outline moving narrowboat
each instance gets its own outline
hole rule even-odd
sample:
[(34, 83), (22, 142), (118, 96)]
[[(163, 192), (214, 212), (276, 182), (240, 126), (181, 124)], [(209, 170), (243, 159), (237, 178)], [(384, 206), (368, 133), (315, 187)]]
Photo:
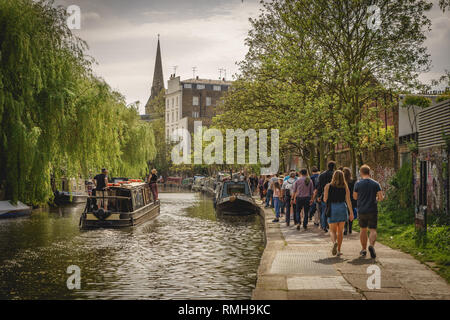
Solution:
[(159, 200), (155, 201), (152, 198), (152, 194), (148, 184), (139, 180), (129, 179), (131, 180), (108, 184), (108, 190), (104, 192), (96, 192), (97, 195), (88, 197), (85, 209), (80, 219), (80, 229), (107, 228), (117, 228), (134, 226), (153, 219), (159, 215), (160, 211), (160, 205)]
[(247, 181), (238, 179), (229, 180), (223, 181), (217, 191), (216, 196), (214, 203), (215, 208), (220, 212), (224, 214), (237, 215), (247, 215), (257, 213), (259, 209), (254, 200), (251, 194), (250, 188)]

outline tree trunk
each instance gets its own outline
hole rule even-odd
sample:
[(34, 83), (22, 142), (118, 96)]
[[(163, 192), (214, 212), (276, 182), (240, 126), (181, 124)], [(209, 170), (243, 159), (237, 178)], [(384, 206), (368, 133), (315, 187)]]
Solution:
[(352, 166), (351, 164), (352, 168), (352, 175), (355, 180), (357, 176), (356, 173), (356, 153), (354, 148), (352, 146), (351, 149), (351, 156)]

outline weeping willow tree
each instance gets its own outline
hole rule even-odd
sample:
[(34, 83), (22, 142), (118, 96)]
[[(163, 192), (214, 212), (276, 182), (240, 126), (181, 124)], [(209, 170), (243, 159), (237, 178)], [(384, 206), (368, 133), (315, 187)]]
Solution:
[(6, 199), (19, 200), (32, 204), (44, 203), (52, 198), (51, 176), (57, 181), (62, 176), (71, 177), (82, 176), (86, 177), (103, 167), (108, 167), (113, 174), (135, 176), (144, 175), (147, 169), (147, 161), (155, 157), (154, 137), (150, 125), (140, 121), (136, 106), (127, 107), (123, 97), (113, 90), (102, 80), (94, 76), (91, 71), (92, 60), (83, 55), (88, 45), (71, 33), (66, 24), (66, 13), (64, 8), (56, 8), (51, 1), (13, 0), (1, 0), (0, 8), (0, 188), (4, 189)]

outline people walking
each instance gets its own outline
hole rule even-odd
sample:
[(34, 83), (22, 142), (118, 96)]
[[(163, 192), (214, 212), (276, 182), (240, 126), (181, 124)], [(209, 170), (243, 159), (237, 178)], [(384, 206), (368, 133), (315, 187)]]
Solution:
[(148, 178), (148, 180), (147, 182), (149, 183), (150, 189), (152, 193), (154, 204), (158, 199), (158, 193), (157, 182), (158, 178), (157, 175), (157, 171), (156, 169), (152, 169), (151, 174)]
[(320, 204), (319, 206), (321, 211), (320, 218), (320, 223), (321, 227), (324, 232), (328, 232), (328, 226), (327, 219), (325, 214), (326, 208), (326, 204), (323, 200), (323, 195), (324, 189), (327, 184), (331, 182), (336, 164), (334, 161), (329, 161), (327, 166), (328, 170), (320, 174), (318, 178), (318, 184), (316, 196)]
[(281, 187), (278, 181), (275, 181), (273, 184), (273, 199), (275, 208), (276, 218), (272, 221), (275, 222), (279, 222), (280, 214), (280, 201), (281, 191)]
[[(376, 181), (370, 178), (370, 167), (367, 165), (362, 165), (359, 170), (361, 178), (355, 185), (354, 188), (353, 196), (357, 201), (357, 207), (360, 230), (360, 240), (362, 248), (360, 255), (365, 258), (367, 251), (367, 243), (369, 239), (369, 251), (372, 258), (376, 258), (376, 253), (374, 248), (377, 236), (378, 201), (382, 201), (384, 197), (382, 191), (380, 184)], [(369, 229), (370, 234), (368, 237), (368, 230)]]
[(270, 175), (268, 175), (267, 185), (266, 202), (265, 208), (273, 207), (273, 197), (272, 180), (272, 176)]
[[(309, 214), (309, 218), (311, 221), (314, 215), (314, 225), (318, 226), (319, 224), (319, 210), (317, 210), (317, 203), (316, 201), (312, 201), (310, 208)], [(318, 182), (319, 172), (318, 168), (314, 166), (311, 170), (312, 170), (311, 180), (313, 183), (313, 187), (315, 191), (317, 188)]]
[[(350, 196), (353, 210), (354, 220), (357, 219), (357, 202), (353, 197), (353, 193), (354, 189), (355, 181), (356, 180), (352, 179), (352, 174), (350, 168), (346, 167), (343, 168), (344, 177), (348, 186), (350, 192)], [(352, 227), (353, 221), (348, 220), (345, 224), (344, 229), (344, 235), (351, 234), (352, 232)]]
[(330, 229), (330, 235), (333, 245), (331, 254), (341, 256), (341, 249), (343, 238), (343, 231), (345, 223), (348, 220), (353, 221), (353, 214), (352, 205), (350, 199), (350, 192), (346, 182), (342, 171), (338, 170), (334, 172), (331, 182), (324, 187), (323, 202), (327, 204), (328, 209), (326, 209), (329, 227)]
[(300, 172), (300, 177), (295, 183), (293, 188), (294, 196), (294, 202), (296, 206), (295, 216), (298, 223), (297, 230), (300, 230), (301, 218), (300, 212), (301, 212), (303, 208), (303, 228), (307, 230), (307, 226), (309, 219), (309, 210), (314, 189), (313, 187), (313, 183), (307, 173), (307, 169), (302, 169)]
[(290, 221), (291, 211), (294, 216), (295, 214), (295, 205), (294, 205), (292, 200), (293, 192), (293, 188), (294, 184), (297, 179), (296, 174), (295, 176), (295, 171), (291, 171), (286, 180), (286, 177), (282, 185), (282, 198), (284, 199), (286, 211), (285, 222), (286, 220), (286, 225), (288, 226), (290, 225)]
[(263, 175), (260, 175), (258, 182), (258, 188), (260, 196), (260, 200), (263, 200), (265, 196), (264, 191), (264, 185), (265, 179)]
[(278, 174), (273, 174), (275, 175), (269, 176), (268, 185), (268, 189), (266, 197), (266, 208), (270, 206), (272, 208), (274, 208), (273, 191), (274, 193), (273, 186), (275, 182), (278, 182)]
[[(285, 203), (284, 198), (281, 193), (279, 200), (280, 204), (280, 213), (282, 217), (285, 213)], [(285, 176), (280, 176), (278, 179), (281, 189), (282, 188), (284, 177)]]

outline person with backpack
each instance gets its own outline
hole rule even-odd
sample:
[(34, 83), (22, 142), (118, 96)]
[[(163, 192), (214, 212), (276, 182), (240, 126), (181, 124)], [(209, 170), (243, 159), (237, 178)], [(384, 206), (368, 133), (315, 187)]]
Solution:
[(304, 214), (303, 227), (306, 231), (309, 218), (309, 210), (311, 203), (314, 189), (313, 188), (313, 184), (310, 178), (307, 174), (307, 170), (303, 168), (300, 172), (301, 176), (295, 183), (293, 188), (294, 198), (294, 202), (296, 205), (296, 213), (295, 215), (298, 223), (297, 230), (300, 230), (301, 218), (300, 213), (303, 208), (303, 213)]
[[(289, 226), (290, 224), (290, 220), (291, 210), (294, 216), (295, 214), (295, 206), (292, 201), (293, 189), (294, 184), (297, 179), (296, 174), (295, 176), (295, 171), (291, 171), (286, 180), (286, 177), (282, 185), (282, 198), (283, 198), (285, 202), (286, 214), (286, 219), (285, 217), (286, 225)], [(295, 216), (294, 219), (295, 221)]]

